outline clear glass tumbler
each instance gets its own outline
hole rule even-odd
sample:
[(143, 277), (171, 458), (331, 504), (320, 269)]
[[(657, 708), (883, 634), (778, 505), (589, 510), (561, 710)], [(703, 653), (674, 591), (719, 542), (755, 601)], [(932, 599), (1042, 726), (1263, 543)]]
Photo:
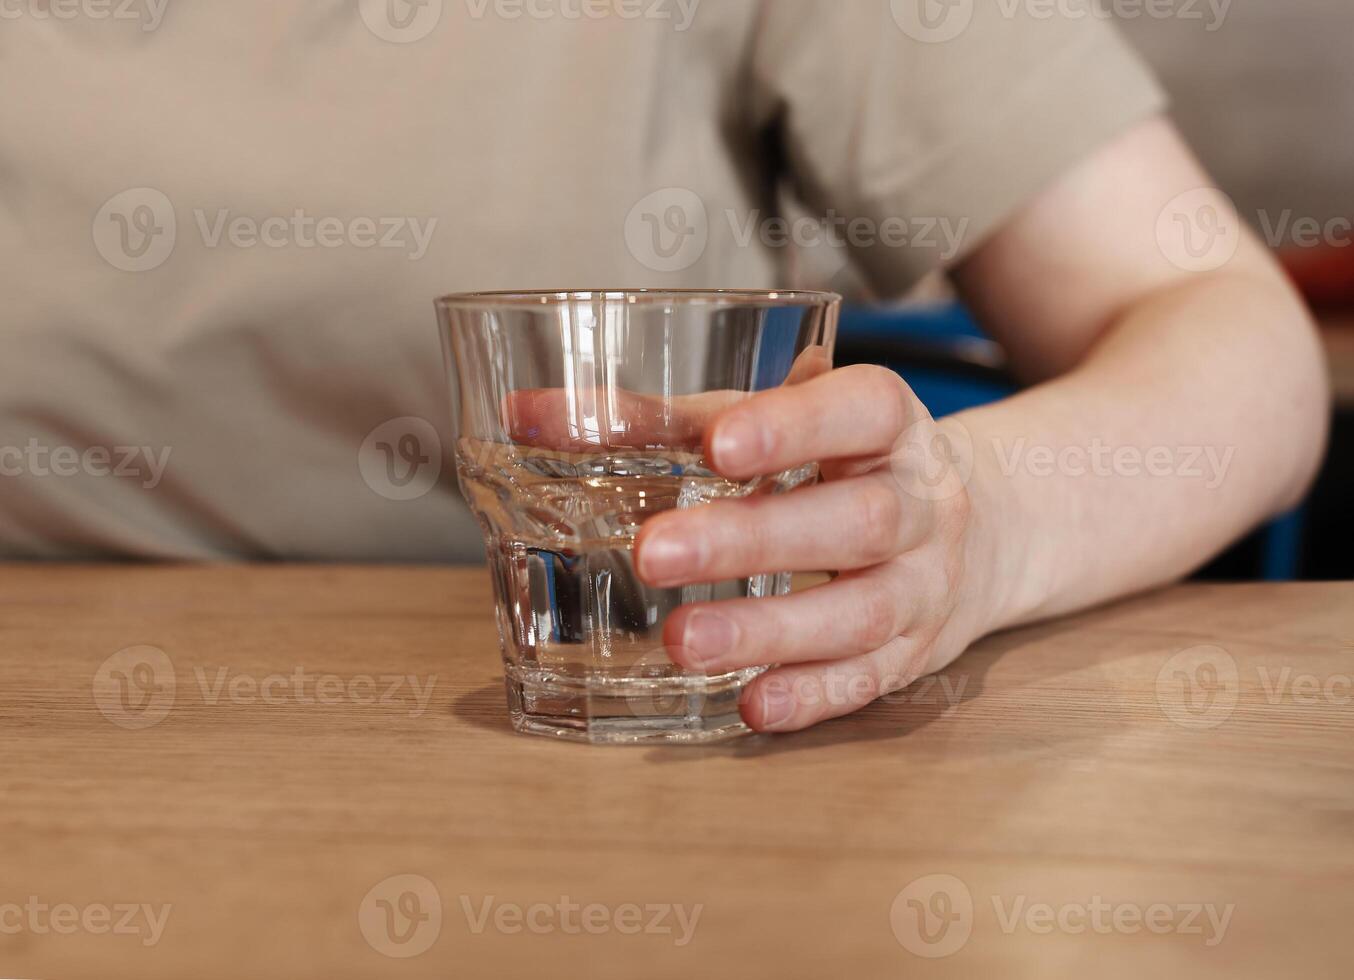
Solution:
[(830, 368), (840, 298), (832, 294), (799, 292), (610, 290), (450, 295), (436, 302), (448, 371), (456, 379), (457, 465), (461, 487), (486, 536), (513, 725), (521, 732), (607, 743), (651, 741), (709, 742), (748, 732), (737, 710), (741, 692), (759, 669), (705, 677), (674, 666), (662, 639), (665, 617), (682, 604), (788, 593), (791, 577), (782, 573), (675, 588), (653, 588), (640, 581), (632, 558), (636, 537), (646, 520), (667, 510), (695, 507), (716, 499), (786, 492), (816, 478), (816, 466), (747, 481), (725, 479), (706, 464), (705, 427), (720, 410), (759, 391), (803, 381)]

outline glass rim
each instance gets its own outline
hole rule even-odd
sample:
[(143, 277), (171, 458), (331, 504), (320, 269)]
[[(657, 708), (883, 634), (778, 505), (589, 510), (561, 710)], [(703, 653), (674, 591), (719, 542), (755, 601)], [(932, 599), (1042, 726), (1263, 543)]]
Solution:
[(669, 301), (678, 301), (694, 305), (731, 306), (829, 306), (843, 301), (841, 294), (827, 291), (735, 288), (731, 289), (713, 289), (608, 288), (604, 289), (564, 289), (477, 291), (446, 294), (433, 301), (439, 309), (511, 306), (548, 306), (574, 302), (639, 303), (657, 304)]

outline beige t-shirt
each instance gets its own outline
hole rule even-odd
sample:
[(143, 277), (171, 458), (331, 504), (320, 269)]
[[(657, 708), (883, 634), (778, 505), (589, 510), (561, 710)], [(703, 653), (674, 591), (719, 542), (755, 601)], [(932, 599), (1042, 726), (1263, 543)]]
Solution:
[[(242, 0), (222, 4), (170, 0), (29, 0), (5, 6), (0, 37), (0, 487), (0, 556), (474, 560), (482, 547), (454, 483), (450, 407), (430, 301), (451, 290), (611, 286), (766, 287), (785, 284), (787, 243), (841, 242), (880, 295), (897, 295), (927, 271), (963, 255), (1010, 212), (1096, 146), (1161, 105), (1160, 91), (1099, 16), (1014, 0)], [(827, 220), (826, 230), (776, 224), (778, 183)]]

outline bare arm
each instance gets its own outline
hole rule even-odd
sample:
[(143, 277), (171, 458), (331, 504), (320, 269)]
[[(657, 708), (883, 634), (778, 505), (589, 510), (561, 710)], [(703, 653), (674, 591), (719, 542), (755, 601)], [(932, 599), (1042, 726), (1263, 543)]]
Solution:
[(785, 732), (850, 712), (947, 664), (989, 631), (1075, 609), (1172, 580), (1200, 564), (1247, 529), (1299, 500), (1321, 457), (1327, 421), (1327, 383), (1311, 320), (1274, 263), (1216, 199), (1186, 200), (1185, 224), (1201, 206), (1232, 231), (1193, 256), (1169, 237), (1186, 231), (1166, 206), (1210, 183), (1167, 122), (1158, 119), (1137, 128), (1077, 167), (998, 230), (955, 274), (967, 299), (1035, 387), (1014, 398), (936, 423), (902, 380), (880, 367), (846, 368), (748, 399), (720, 412), (705, 432), (706, 454), (719, 471), (738, 479), (821, 459), (828, 482), (778, 498), (723, 502), (657, 516), (646, 525), (637, 544), (639, 573), (649, 582), (672, 586), (782, 570), (838, 570), (837, 580), (793, 596), (685, 606), (668, 618), (664, 635), (677, 662), (712, 675), (745, 666), (779, 664), (750, 686), (742, 714), (757, 729)]
[[(1208, 227), (1192, 227), (1197, 208), (1211, 206), (1199, 195), (1186, 199), (1184, 215), (1167, 208), (1173, 200), (1212, 184), (1168, 122), (1159, 119), (1142, 125), (1096, 155), (1027, 208), (956, 273), (965, 297), (1029, 380), (1054, 378), (1012, 399), (960, 417), (974, 441), (976, 516), (993, 524), (991, 596), (997, 601), (995, 627), (1063, 612), (1174, 579), (1200, 565), (1243, 532), (1301, 500), (1322, 455), (1328, 419), (1327, 378), (1312, 320), (1271, 256), (1247, 233), (1229, 260), (1234, 240), (1215, 239), (1212, 253), (1206, 251)], [(1049, 447), (1055, 455), (1053, 476), (1029, 461), (1032, 447)], [(1185, 271), (1184, 234), (1190, 233), (1204, 271)], [(1220, 200), (1214, 212), (1229, 226), (1237, 220)], [(1155, 453), (1155, 473), (1147, 472), (1147, 453)], [(1099, 466), (1089, 453), (1103, 446)]]

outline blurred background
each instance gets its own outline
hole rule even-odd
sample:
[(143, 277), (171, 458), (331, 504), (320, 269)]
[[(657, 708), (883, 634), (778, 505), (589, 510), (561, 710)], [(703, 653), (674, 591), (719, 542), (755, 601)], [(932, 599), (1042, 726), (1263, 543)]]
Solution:
[[(1232, 197), (1240, 214), (1280, 257), (1320, 317), (1337, 397), (1331, 450), (1317, 485), (1304, 507), (1262, 529), (1205, 569), (1201, 577), (1220, 579), (1354, 579), (1354, 307), (1354, 65), (1349, 42), (1354, 36), (1354, 4), (1347, 0), (1199, 0), (1198, 18), (1150, 16), (1150, 4), (1104, 3), (1100, 6), (1153, 66), (1171, 95), (1173, 116), (1223, 190)], [(905, 375), (935, 414), (947, 414), (1010, 392), (999, 350), (983, 337), (939, 277), (924, 283), (902, 306), (884, 309), (872, 303), (864, 284), (831, 248), (797, 255), (795, 275), (806, 283), (829, 281), (853, 302), (844, 322), (841, 362), (885, 360)]]

